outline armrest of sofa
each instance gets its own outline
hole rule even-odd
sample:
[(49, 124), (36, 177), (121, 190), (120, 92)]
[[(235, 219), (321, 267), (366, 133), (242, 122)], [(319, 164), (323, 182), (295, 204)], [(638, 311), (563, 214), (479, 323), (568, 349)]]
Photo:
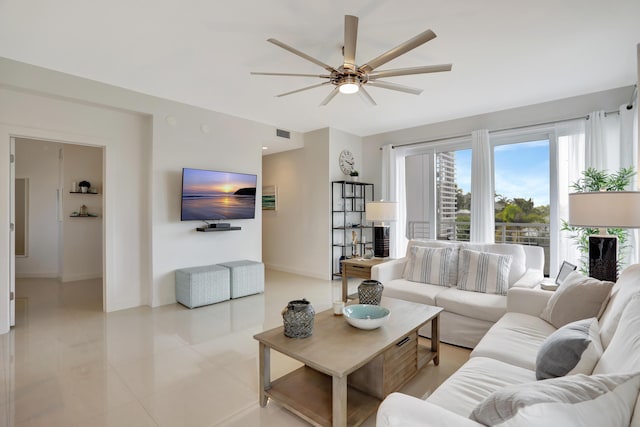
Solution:
[(446, 426), (475, 427), (483, 425), (426, 401), (407, 395), (400, 393), (390, 393), (383, 401), (379, 407), (376, 418), (376, 427), (398, 427), (421, 426), (425, 427), (432, 426)]
[(375, 265), (371, 267), (371, 276), (372, 280), (377, 280), (383, 283), (383, 284), (387, 281), (397, 279), (402, 277), (402, 276), (407, 259), (406, 257), (398, 259), (392, 260)]
[(538, 269), (533, 269), (531, 268), (526, 270), (525, 274), (517, 281), (513, 285), (513, 287), (532, 288), (536, 286), (544, 279), (544, 275), (542, 270)]
[(532, 288), (512, 287), (507, 291), (507, 311), (528, 314), (534, 316), (539, 316), (546, 306), (553, 293), (552, 291), (548, 291), (537, 288), (531, 289)]

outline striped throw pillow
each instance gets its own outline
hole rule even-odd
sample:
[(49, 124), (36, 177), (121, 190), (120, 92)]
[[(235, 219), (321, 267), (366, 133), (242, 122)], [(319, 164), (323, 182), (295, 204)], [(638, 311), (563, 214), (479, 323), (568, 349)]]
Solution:
[(508, 288), (510, 267), (512, 259), (512, 255), (505, 255), (462, 249), (460, 255), (458, 278), (458, 289), (479, 292), (506, 295)]
[(452, 257), (453, 253), (458, 248), (439, 248), (419, 247), (415, 246), (411, 248), (410, 257), (405, 269), (404, 278), (410, 281), (443, 286), (448, 286), (452, 285), (449, 281)]

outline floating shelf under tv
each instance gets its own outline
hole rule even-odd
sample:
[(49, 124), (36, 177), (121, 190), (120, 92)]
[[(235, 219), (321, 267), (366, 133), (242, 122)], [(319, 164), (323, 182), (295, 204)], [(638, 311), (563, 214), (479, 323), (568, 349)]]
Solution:
[(218, 228), (208, 227), (200, 227), (196, 228), (196, 231), (201, 232), (213, 232), (226, 231), (237, 230), (241, 230), (241, 227), (233, 226), (235, 227), (222, 227)]

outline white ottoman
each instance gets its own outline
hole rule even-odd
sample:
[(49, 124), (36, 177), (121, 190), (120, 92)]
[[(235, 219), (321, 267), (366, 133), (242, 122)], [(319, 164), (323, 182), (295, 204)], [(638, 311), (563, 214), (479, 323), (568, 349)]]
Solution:
[(241, 260), (217, 264), (221, 266), (228, 268), (230, 272), (231, 296), (232, 299), (248, 295), (264, 292), (264, 267), (263, 263), (249, 260)]
[(177, 301), (187, 307), (192, 308), (212, 304), (230, 299), (230, 273), (229, 269), (215, 265), (209, 265), (176, 270), (175, 275), (175, 291)]

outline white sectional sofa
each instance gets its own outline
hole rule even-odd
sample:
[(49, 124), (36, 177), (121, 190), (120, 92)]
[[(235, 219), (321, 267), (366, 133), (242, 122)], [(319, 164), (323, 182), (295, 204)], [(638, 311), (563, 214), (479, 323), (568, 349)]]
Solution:
[[(533, 288), (543, 279), (544, 253), (541, 247), (512, 244), (477, 244), (454, 241), (424, 240), (410, 240), (405, 257), (376, 265), (371, 270), (371, 278), (384, 283), (384, 296), (441, 307), (445, 310), (441, 313), (441, 341), (456, 345), (472, 348), (476, 345), (494, 323), (498, 321), (507, 311), (507, 296), (488, 292), (484, 293), (459, 289), (458, 282), (466, 272), (462, 257), (463, 251), (468, 250), (509, 256), (511, 260), (508, 272), (508, 288), (517, 287)], [(449, 266), (448, 277), (444, 286), (431, 283), (419, 282), (420, 277), (409, 277), (415, 280), (408, 280), (407, 268), (417, 248), (429, 248), (438, 251), (451, 248), (451, 255), (448, 259)], [(430, 326), (420, 331), (420, 335), (430, 337)]]
[[(594, 349), (592, 365), (576, 375), (567, 374), (553, 379), (536, 380), (536, 371), (550, 354), (543, 351), (552, 339), (572, 324), (558, 329), (539, 316), (549, 320), (549, 306), (562, 298), (571, 303), (558, 312), (580, 309), (585, 303), (574, 299), (586, 298), (586, 288), (573, 288), (577, 293), (567, 299), (567, 292), (557, 294), (539, 289), (513, 288), (509, 289), (507, 312), (488, 332), (475, 348), (467, 362), (424, 400), (398, 393), (391, 393), (380, 405), (377, 416), (377, 427), (440, 426), (521, 425), (604, 426), (626, 425), (640, 426), (640, 403), (637, 398), (640, 387), (640, 265), (633, 265), (624, 270), (607, 299), (605, 295), (600, 317), (577, 322), (591, 322), (589, 333), (590, 348)], [(489, 421), (477, 418), (488, 414), (494, 417)]]

